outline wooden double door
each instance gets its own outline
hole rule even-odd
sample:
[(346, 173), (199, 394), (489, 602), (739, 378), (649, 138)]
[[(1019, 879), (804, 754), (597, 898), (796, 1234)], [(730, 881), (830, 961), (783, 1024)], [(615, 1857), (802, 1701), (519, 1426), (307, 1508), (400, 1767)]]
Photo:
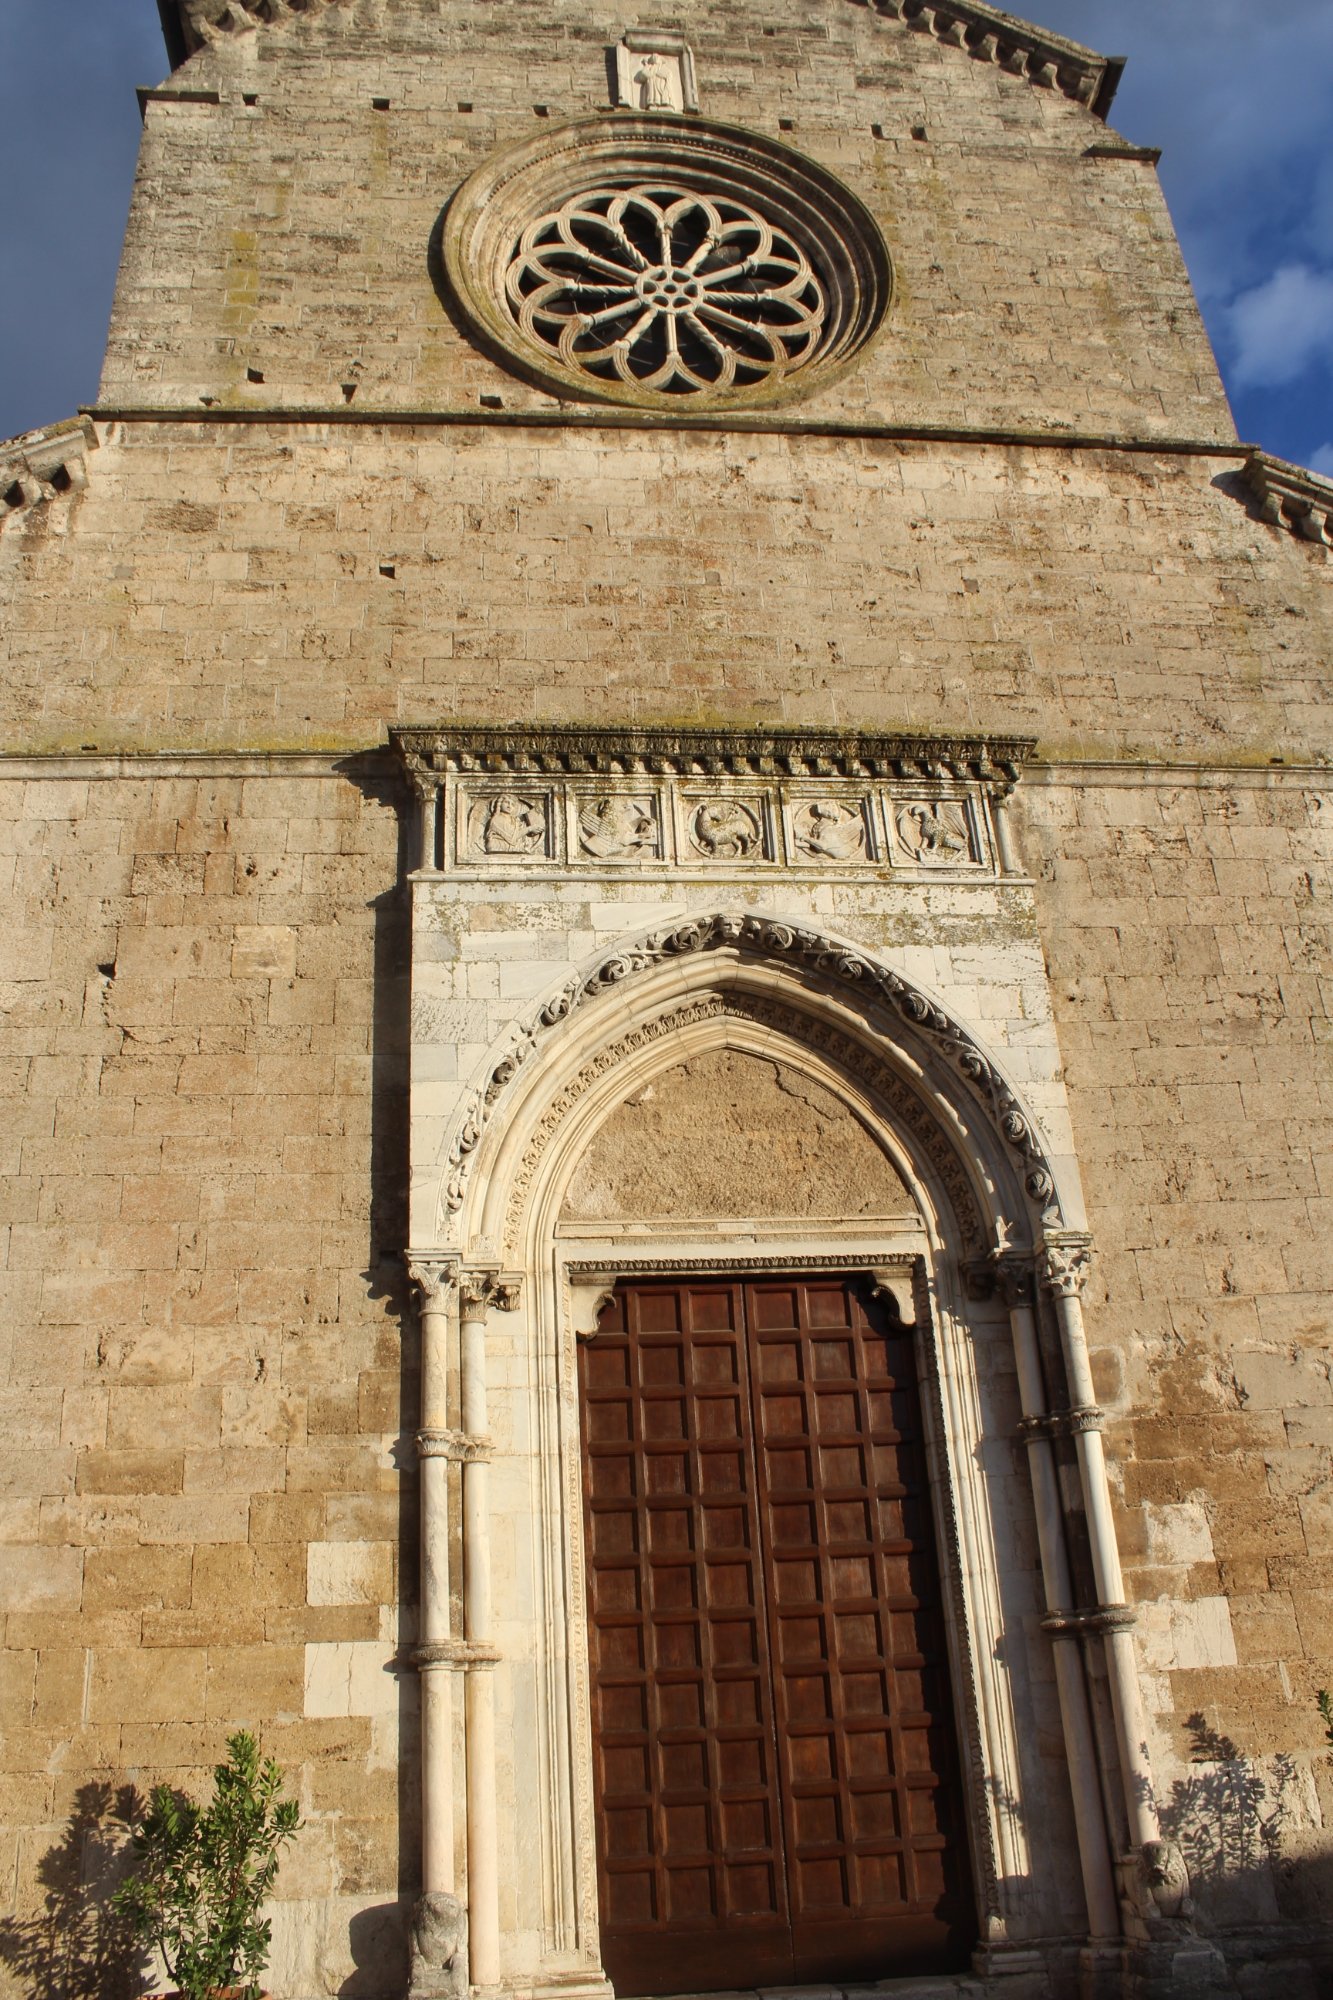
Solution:
[(833, 1277), (748, 1283), (723, 1279), (620, 1285), (580, 1357), (600, 1916), (604, 1964), (618, 1994), (661, 1994), (951, 1969), (965, 1962), (974, 1929), (912, 1343), (858, 1282)]

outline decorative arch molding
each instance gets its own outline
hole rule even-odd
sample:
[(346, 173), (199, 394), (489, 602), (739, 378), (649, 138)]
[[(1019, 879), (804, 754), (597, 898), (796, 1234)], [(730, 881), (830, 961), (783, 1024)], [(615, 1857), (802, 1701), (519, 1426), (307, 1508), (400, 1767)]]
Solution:
[(783, 998), (735, 990), (704, 994), (656, 1014), (605, 1045), (563, 1085), (532, 1129), (508, 1188), (503, 1244), (506, 1263), (518, 1255), (525, 1211), (542, 1162), (574, 1109), (627, 1063), (659, 1049), (673, 1062), (683, 1058), (682, 1038), (735, 1024), (758, 1031), (762, 1052), (769, 1055), (807, 1050), (825, 1059), (839, 1076), (863, 1084), (927, 1159), (952, 1208), (960, 1242), (972, 1256), (984, 1254), (988, 1238), (975, 1189), (936, 1112), (882, 1057), (826, 1020), (817, 1019)]
[(1034, 1118), (995, 1061), (960, 1022), (913, 982), (853, 945), (810, 927), (768, 917), (719, 912), (626, 939), (570, 978), (512, 1030), (507, 1045), (466, 1100), (445, 1149), (437, 1211), (438, 1236), (445, 1241), (457, 1229), (482, 1144), (519, 1077), (579, 1010), (663, 969), (715, 953), (727, 953), (742, 966), (767, 965), (793, 981), (789, 991), (832, 994), (861, 1017), (886, 1055), (897, 1047), (908, 1050), (970, 1106), (988, 1128), (1016, 1177), (1036, 1233), (1070, 1227), (1052, 1163), (1037, 1134)]
[[(997, 1300), (967, 1306), (961, 1252), (985, 1254), (992, 1221), (1021, 1188), (997, 1135), (969, 1126), (937, 1089), (941, 1063), (892, 1063), (881, 1032), (859, 1034), (836, 986), (775, 968), (766, 950), (727, 954), (682, 947), (680, 953), (638, 964), (648, 999), (586, 974), (561, 991), (579, 995), (565, 1012), (552, 1012), (552, 1044), (564, 1028), (574, 1049), (550, 1047), (498, 1100), (494, 1151), (485, 1144), (463, 1220), (480, 1223), (486, 1250), (524, 1289), (526, 1323), (541, 1386), (535, 1415), (544, 1487), (542, 1545), (546, 1629), (571, 1631), (567, 1665), (552, 1678), (541, 1729), (578, 1877), (555, 1936), (597, 1956), (585, 1913), (596, 1905), (591, 1693), (578, 1609), (585, 1601), (576, 1343), (595, 1328), (597, 1310), (619, 1278), (715, 1270), (758, 1274), (837, 1270), (861, 1274), (890, 1299), (918, 1354), (970, 1853), (983, 1951), (1003, 1964), (1031, 1919), (1031, 1851), (1021, 1811), (1023, 1760), (1010, 1677), (1014, 1666), (1003, 1664), (1003, 1562), (982, 1464), (986, 1431), (976, 1353), (979, 1326), (998, 1335), (1004, 1320)], [(916, 1215), (838, 1223), (816, 1251), (798, 1223), (758, 1224), (748, 1252), (703, 1245), (691, 1223), (626, 1237), (612, 1221), (594, 1250), (585, 1233), (567, 1236), (560, 1220), (569, 1177), (605, 1118), (646, 1080), (720, 1042), (794, 1067), (835, 1094), (897, 1167), (919, 1208)], [(666, 1000), (647, 974), (664, 967), (690, 983)], [(597, 967), (636, 964), (640, 941), (608, 954)], [(598, 996), (580, 1035), (571, 1020)], [(820, 947), (843, 956), (843, 946), (821, 938)], [(714, 919), (696, 927), (711, 937)]]

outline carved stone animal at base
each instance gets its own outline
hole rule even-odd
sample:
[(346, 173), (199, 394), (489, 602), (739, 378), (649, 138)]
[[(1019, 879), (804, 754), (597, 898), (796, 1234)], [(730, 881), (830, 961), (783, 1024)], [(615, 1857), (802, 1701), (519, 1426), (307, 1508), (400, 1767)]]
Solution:
[(443, 1892), (427, 1892), (420, 1897), (413, 1911), (410, 1942), (410, 1971), (408, 2000), (465, 2000), (469, 1990), (468, 1967), (468, 1928), (466, 1907), (458, 1898)]

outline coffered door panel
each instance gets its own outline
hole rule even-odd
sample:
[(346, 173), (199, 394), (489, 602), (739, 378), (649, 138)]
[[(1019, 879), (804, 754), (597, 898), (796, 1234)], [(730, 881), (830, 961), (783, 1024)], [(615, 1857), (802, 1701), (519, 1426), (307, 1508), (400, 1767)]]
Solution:
[(746, 1284), (720, 1280), (621, 1286), (579, 1357), (603, 1962), (619, 1994), (651, 1994), (868, 1977), (961, 1964), (971, 1939), (935, 1567), (911, 1343), (843, 1280)]
[(604, 1964), (619, 1993), (703, 1990), (788, 1976), (790, 1956), (766, 1625), (763, 1602), (741, 1287), (723, 1282), (687, 1286), (642, 1286), (620, 1290), (581, 1355), (593, 1717), (599, 1811), (599, 1876)]

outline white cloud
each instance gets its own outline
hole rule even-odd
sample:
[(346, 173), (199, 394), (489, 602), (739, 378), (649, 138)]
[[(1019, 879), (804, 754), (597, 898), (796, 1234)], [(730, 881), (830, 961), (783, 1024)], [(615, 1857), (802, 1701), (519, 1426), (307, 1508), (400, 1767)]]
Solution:
[(1333, 440), (1317, 448), (1312, 455), (1310, 464), (1313, 471), (1329, 477), (1333, 477)]
[(1226, 312), (1226, 321), (1235, 352), (1233, 378), (1239, 385), (1273, 387), (1293, 382), (1321, 359), (1333, 363), (1333, 272), (1320, 271), (1304, 263), (1283, 264), (1269, 279), (1238, 296)]

